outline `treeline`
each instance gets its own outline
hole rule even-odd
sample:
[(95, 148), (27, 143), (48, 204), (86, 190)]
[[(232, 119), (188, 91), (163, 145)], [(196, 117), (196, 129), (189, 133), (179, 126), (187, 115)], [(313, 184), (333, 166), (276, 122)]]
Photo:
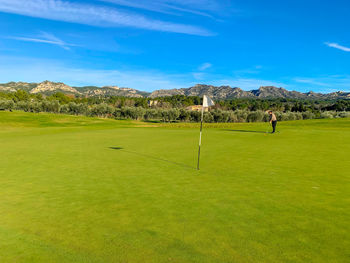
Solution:
[[(118, 108), (127, 107), (136, 107), (149, 108), (149, 101), (157, 102), (150, 107), (153, 108), (160, 108), (164, 109), (177, 108), (184, 108), (191, 105), (202, 105), (202, 98), (193, 96), (178, 95), (151, 99), (149, 98), (135, 98), (112, 96), (81, 97), (69, 96), (59, 92), (55, 93), (50, 96), (44, 96), (41, 94), (29, 94), (27, 91), (19, 90), (16, 92), (8, 93), (0, 92), (0, 99), (11, 100), (15, 102), (22, 101), (57, 101), (62, 105), (72, 102), (79, 104), (82, 103), (89, 105), (101, 104), (104, 103)], [(265, 111), (271, 109), (275, 111), (288, 112), (301, 112), (310, 111), (316, 113), (326, 111), (350, 111), (350, 99), (328, 100), (296, 99), (275, 98), (271, 99), (238, 98), (240, 99), (221, 100), (216, 102), (216, 109), (235, 111), (236, 110), (240, 110), (255, 111), (260, 110)]]
[[(176, 108), (170, 109), (146, 109), (142, 107), (125, 107), (117, 108), (105, 103), (97, 104), (90, 106), (85, 103), (79, 103), (71, 102), (62, 105), (57, 101), (20, 101), (16, 103), (11, 100), (0, 100), (0, 110), (21, 110), (27, 112), (33, 112), (37, 113), (42, 112), (57, 113), (75, 115), (82, 115), (94, 117), (112, 118), (119, 119), (148, 120), (157, 120), (165, 122), (173, 122), (177, 121), (190, 122), (199, 122), (202, 114), (199, 112)], [(243, 110), (227, 111), (219, 109), (214, 109), (208, 112), (205, 112), (204, 117), (205, 122), (209, 123), (220, 122), (256, 122), (267, 121), (269, 117), (265, 112), (260, 110), (254, 111)], [(281, 121), (323, 118), (341, 118), (350, 117), (350, 112), (325, 111), (316, 114), (310, 111), (302, 112), (285, 112), (275, 111), (277, 119)]]
[(274, 99), (239, 99), (219, 101), (218, 103), (222, 109), (229, 110), (235, 110), (239, 109), (252, 111), (261, 110), (265, 111), (270, 109), (275, 111), (288, 112), (305, 112), (309, 111), (315, 113), (315, 114), (326, 111), (350, 111), (350, 99), (346, 100), (345, 99), (333, 100), (322, 100), (300, 99), (296, 99), (276, 98)]
[[(23, 91), (19, 91), (12, 93), (0, 93), (0, 110), (20, 110), (28, 112), (47, 112), (61, 114), (81, 115), (108, 118), (171, 122), (179, 121), (188, 122), (196, 122), (200, 121), (201, 116), (200, 112), (186, 110), (185, 107), (189, 105), (200, 104), (201, 102), (200, 97), (186, 97), (186, 101), (182, 96), (176, 96), (163, 98), (153, 100), (159, 102), (153, 107), (148, 106), (148, 99), (140, 98), (125, 98), (117, 97), (95, 98), (79, 98), (71, 97), (58, 93), (45, 97), (41, 95), (37, 95), (29, 94)], [(298, 101), (279, 99), (263, 100), (249, 99), (237, 99), (239, 100), (219, 101), (216, 106), (204, 114), (205, 122), (254, 122), (267, 121), (269, 117), (265, 110), (272, 109), (275, 113), (279, 121), (310, 119), (325, 118), (341, 118), (350, 117), (350, 100), (328, 101)], [(178, 106), (170, 106), (174, 104)]]
[(198, 97), (178, 95), (169, 97), (153, 98), (155, 99), (145, 98), (135, 98), (115, 96), (103, 96), (81, 97), (77, 97), (64, 94), (60, 92), (55, 93), (49, 96), (44, 96), (41, 94), (31, 94), (27, 92), (22, 90), (17, 91), (8, 93), (0, 92), (0, 99), (11, 100), (15, 102), (24, 101), (58, 101), (62, 105), (72, 102), (79, 104), (82, 103), (89, 105), (101, 104), (104, 103), (118, 108), (125, 107), (138, 107), (149, 108), (149, 101), (157, 101), (151, 108), (161, 108), (165, 109), (176, 108), (181, 108), (186, 107), (192, 105), (199, 105), (202, 103), (202, 99)]

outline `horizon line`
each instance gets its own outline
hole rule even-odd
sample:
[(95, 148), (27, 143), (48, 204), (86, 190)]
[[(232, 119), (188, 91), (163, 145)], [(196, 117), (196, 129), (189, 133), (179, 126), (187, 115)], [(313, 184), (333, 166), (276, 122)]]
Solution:
[[(224, 87), (228, 87), (232, 89), (239, 89), (246, 92), (250, 92), (259, 90), (263, 88), (270, 88), (283, 89), (290, 92), (297, 92), (303, 94), (307, 94), (311, 93), (318, 94), (322, 94), (343, 93), (349, 93), (350, 95), (350, 91), (345, 91), (339, 90), (331, 92), (326, 93), (320, 92), (315, 92), (311, 90), (310, 90), (306, 92), (300, 92), (295, 90), (287, 89), (283, 87), (271, 86), (272, 85), (262, 86), (257, 87), (259, 88), (254, 89), (246, 90), (239, 87), (235, 87), (228, 85), (218, 85), (202, 84), (198, 83), (192, 86), (185, 88), (180, 88), (160, 89), (156, 89), (152, 91), (145, 91), (128, 87), (115, 85), (105, 85), (101, 86), (93, 85), (87, 85), (81, 86), (71, 85), (61, 81), (55, 81), (46, 80), (38, 82), (14, 81), (10, 81), (5, 83), (0, 83), (1, 86), (11, 83), (21, 83), (36, 84), (40, 84), (46, 82), (48, 82), (58, 84), (63, 84), (73, 88), (77, 88), (92, 87), (100, 88), (117, 87), (123, 89), (129, 89), (134, 90), (145, 93), (149, 93), (150, 94), (157, 91), (175, 90), (188, 89), (198, 86), (208, 86), (216, 88)], [(1, 88), (0, 91), (1, 93)]]

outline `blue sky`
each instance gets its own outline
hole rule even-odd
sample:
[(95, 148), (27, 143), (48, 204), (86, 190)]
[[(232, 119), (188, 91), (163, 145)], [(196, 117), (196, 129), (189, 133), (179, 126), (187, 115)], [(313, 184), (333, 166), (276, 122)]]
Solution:
[(317, 92), (350, 91), (350, 35), (347, 30), (350, 26), (350, 2), (345, 0), (203, 0), (19, 0), (0, 0), (0, 82), (17, 81), (39, 82), (44, 80), (61, 81), (73, 86), (96, 85), (115, 85), (149, 91), (160, 89), (185, 88), (196, 84), (229, 85), (247, 90), (256, 89), (264, 85), (271, 85), (304, 92), (311, 90)]

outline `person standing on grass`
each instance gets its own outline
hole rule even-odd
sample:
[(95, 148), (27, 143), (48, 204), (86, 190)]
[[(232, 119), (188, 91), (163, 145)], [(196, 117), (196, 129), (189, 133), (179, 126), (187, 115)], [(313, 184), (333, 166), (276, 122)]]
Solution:
[(274, 113), (270, 110), (269, 112), (268, 110), (269, 116), (270, 114), (270, 118), (269, 122), (271, 123), (273, 129), (272, 133), (275, 133), (276, 129), (277, 121), (277, 119)]

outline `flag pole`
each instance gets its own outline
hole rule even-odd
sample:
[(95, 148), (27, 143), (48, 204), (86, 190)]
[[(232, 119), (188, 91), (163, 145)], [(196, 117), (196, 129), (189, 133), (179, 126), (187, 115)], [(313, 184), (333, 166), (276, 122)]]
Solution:
[(199, 144), (198, 155), (197, 170), (200, 170), (199, 166), (200, 160), (200, 153), (201, 147), (202, 131), (203, 124), (204, 110), (204, 105), (202, 105), (201, 119), (200, 132)]

